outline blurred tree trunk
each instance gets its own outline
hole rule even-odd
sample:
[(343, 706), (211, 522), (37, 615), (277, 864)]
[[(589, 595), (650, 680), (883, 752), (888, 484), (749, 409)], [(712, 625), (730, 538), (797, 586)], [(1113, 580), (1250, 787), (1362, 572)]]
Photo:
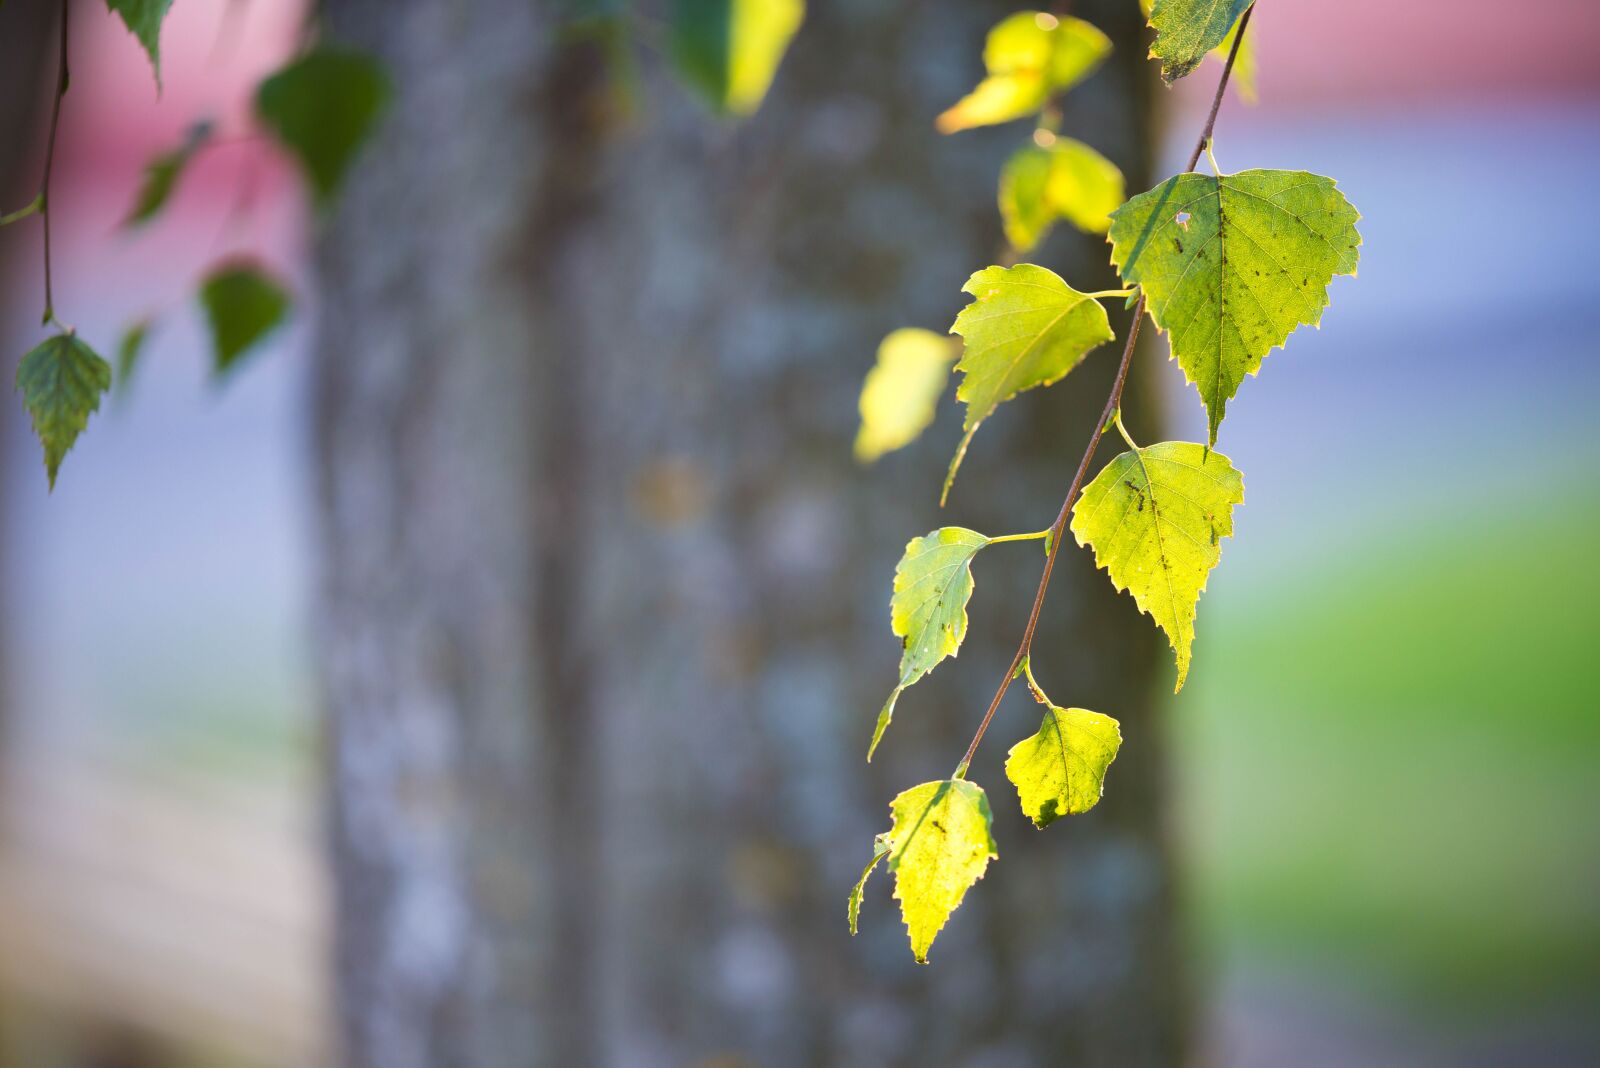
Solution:
[[(1040, 558), (1022, 547), (980, 562), (969, 647), (906, 697), (876, 765), (861, 758), (899, 652), (886, 621), (891, 570), (907, 538), (949, 521), (994, 531), (1037, 529), (1053, 516), (1116, 360), (1108, 348), (1056, 390), (1019, 401), (984, 428), (944, 514), (934, 504), (958, 420), (950, 406), (924, 442), (865, 471), (850, 462), (855, 394), (879, 337), (898, 325), (948, 326), (968, 273), (993, 261), (1000, 239), (992, 189), (1003, 158), (1027, 133), (1020, 125), (941, 139), (931, 119), (979, 77), (983, 31), (1014, 5), (815, 2), (762, 113), (738, 127), (713, 121), (663, 72), (647, 68), (639, 115), (628, 116), (595, 43), (562, 37), (552, 5), (516, 0), (325, 0), (331, 36), (381, 55), (397, 81), (396, 106), (321, 234), (315, 449), (320, 495), (320, 647), (329, 720), (342, 1037), (351, 1066), (1173, 1065), (1182, 1062), (1187, 1027), (1164, 808), (1163, 733), (1152, 700), (1158, 651), (1153, 629), (1073, 549), (1066, 553), (1034, 657), (1056, 699), (1117, 714), (1128, 738), (1099, 810), (1039, 835), (1022, 818), (999, 767), (1009, 744), (1037, 728), (1037, 710), (1019, 693), (1010, 699), (971, 776), (991, 792), (1002, 858), (938, 941), (930, 968), (913, 965), (884, 875), (869, 891), (860, 939), (847, 938), (843, 902), (898, 789), (949, 774), (1021, 629)], [(1106, 70), (1070, 97), (1066, 127), (1121, 162), (1135, 191), (1149, 179), (1149, 88), (1136, 3), (1077, 4), (1118, 46)], [(1063, 232), (1034, 255), (1088, 290), (1111, 285), (1102, 239)], [(1137, 388), (1129, 406), (1144, 438), (1159, 432)]]

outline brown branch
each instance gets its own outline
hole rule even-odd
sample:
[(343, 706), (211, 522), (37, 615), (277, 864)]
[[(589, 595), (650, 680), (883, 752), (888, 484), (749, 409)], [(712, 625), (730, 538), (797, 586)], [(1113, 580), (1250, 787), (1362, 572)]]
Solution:
[[(1142, 292), (1134, 308), (1132, 321), (1115, 379), (1100, 417), (1097, 422), (1052, 528), (1047, 557), (1021, 641), (955, 774), (958, 778), (964, 775), (1008, 688), (1031, 649), (1047, 591), (1072, 508), (1106, 428), (1119, 408), (1146, 305)], [(1253, 5), (1242, 14), (1234, 41), (1223, 70), (1202, 132), (1185, 170), (1194, 170), (1212, 135), (1226, 87), (1253, 10)]]
[(47, 141), (45, 161), (38, 202), (43, 226), (43, 243), (45, 306), (42, 322), (47, 325), (54, 319), (51, 246), (51, 209), (49, 192), (54, 159), (62, 100), (67, 91), (69, 83), (68, 44), (69, 0), (61, 0), (61, 19), (58, 60), (58, 72)]

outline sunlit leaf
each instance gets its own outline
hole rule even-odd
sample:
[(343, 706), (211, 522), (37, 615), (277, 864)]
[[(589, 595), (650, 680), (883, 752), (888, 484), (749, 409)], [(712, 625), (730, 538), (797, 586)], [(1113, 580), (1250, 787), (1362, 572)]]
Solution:
[(321, 47), (295, 60), (262, 82), (257, 91), (255, 106), (258, 117), (300, 162), (319, 204), (328, 203), (387, 104), (390, 94), (389, 79), (380, 65), (364, 53)]
[(1045, 711), (1039, 732), (1012, 747), (1005, 763), (1005, 773), (1017, 789), (1023, 813), (1040, 829), (1062, 816), (1086, 812), (1100, 800), (1108, 767), (1115, 758), (1122, 740), (1118, 722), (1107, 716), (1080, 708), (1063, 708), (1052, 703), (1029, 677), (1030, 687)]
[(1051, 152), (1031, 143), (1019, 149), (1008, 159), (1001, 172), (998, 191), (998, 204), (1007, 241), (1018, 255), (1027, 253), (1046, 235), (1056, 220), (1057, 213), (1047, 197), (1051, 165)]
[(1090, 22), (1036, 11), (1022, 11), (1006, 18), (989, 31), (983, 55), (987, 77), (970, 93), (938, 117), (937, 128), (944, 133), (1013, 120), (1038, 111), (1051, 96), (1072, 87), (1095, 70), (1110, 52), (1110, 40)]
[(851, 890), (847, 902), (847, 917), (851, 935), (857, 934), (860, 907), (863, 894), (869, 878), (877, 866), (888, 854), (892, 846), (888, 832), (876, 836), (874, 855)]
[[(1255, 37), (1252, 33), (1246, 36), (1238, 51), (1230, 82), (1241, 99), (1248, 103), (1255, 103), (1257, 99)], [(1232, 48), (1234, 39), (1237, 34), (1239, 24), (1236, 20), (1217, 46), (1208, 54), (1224, 64)], [(1140, 0), (1141, 8), (1146, 18), (1150, 17), (1153, 0)]]
[(804, 0), (674, 0), (670, 28), (671, 57), (683, 78), (701, 93), (717, 110), (736, 115), (753, 114), (764, 98), (791, 41), (804, 19)]
[(1243, 501), (1243, 479), (1227, 457), (1198, 443), (1166, 442), (1119, 454), (1085, 487), (1073, 509), (1071, 529), (1079, 544), (1093, 547), (1097, 564), (1106, 570), (1116, 589), (1130, 592), (1141, 610), (1149, 614), (1167, 635), (1177, 657), (1177, 689), (1181, 689), (1188, 673), (1197, 600), (1220, 557), (1220, 541), (1233, 533), (1232, 508)]
[(134, 34), (149, 56), (159, 90), (161, 83), (160, 48), (159, 36), (163, 21), (173, 0), (106, 0), (108, 10), (119, 15), (129, 31)]
[(202, 283), (200, 297), (209, 325), (213, 343), (213, 370), (219, 375), (228, 371), (241, 356), (283, 322), (290, 303), (286, 290), (260, 268), (248, 262), (234, 262), (211, 272)]
[(1254, 0), (1156, 0), (1149, 11), (1149, 21), (1156, 33), (1150, 52), (1151, 57), (1162, 59), (1162, 78), (1169, 83), (1190, 73), (1211, 50), (1219, 46), (1240, 16)]
[(868, 753), (869, 762), (892, 718), (895, 703), (902, 692), (932, 670), (941, 660), (958, 652), (968, 625), (966, 607), (974, 588), (970, 567), (972, 557), (991, 541), (983, 535), (961, 527), (945, 527), (910, 541), (896, 569), (891, 602), (891, 630), (904, 641), (898, 683), (881, 710)]
[(61, 462), (87, 424), (89, 416), (98, 409), (101, 397), (111, 386), (112, 374), (110, 366), (71, 330), (50, 337), (26, 354), (20, 362), (16, 378), (16, 388), (22, 391), (24, 404), (30, 414), (33, 427), (43, 447), (49, 485), (53, 489)]
[(1114, 213), (1109, 236), (1113, 260), (1125, 282), (1142, 287), (1153, 322), (1170, 333), (1172, 355), (1198, 390), (1208, 412), (1209, 442), (1215, 443), (1228, 400), (1235, 395), (1245, 375), (1257, 373), (1264, 357), (1300, 324), (1317, 324), (1328, 301), (1327, 288), (1334, 275), (1355, 273), (1359, 254), (1358, 214), (1330, 179), (1301, 171), (1250, 170), (1218, 178), (1194, 173), (1181, 174), (1130, 200)]
[[(875, 849), (880, 852), (886, 844), (888, 865), (896, 880), (894, 897), (899, 900), (914, 957), (920, 963), (926, 963), (930, 946), (970, 887), (982, 877), (990, 860), (998, 856), (991, 829), (992, 817), (984, 790), (963, 778), (927, 782), (899, 794), (891, 804), (893, 827), (876, 839)], [(859, 909), (859, 891), (871, 869), (870, 865), (855, 894)]]
[(961, 310), (951, 330), (965, 339), (964, 353), (956, 369), (964, 375), (956, 397), (967, 405), (963, 438), (949, 468), (944, 488), (946, 496), (975, 431), (997, 406), (1024, 390), (1055, 383), (1077, 365), (1091, 349), (1113, 338), (1104, 308), (1094, 299), (1069, 287), (1057, 274), (1039, 266), (1024, 264), (1009, 268), (993, 266), (974, 273), (962, 289), (976, 299)]
[(938, 399), (943, 393), (959, 348), (951, 338), (925, 329), (903, 328), (888, 334), (879, 346), (876, 363), (865, 378), (859, 400), (861, 422), (853, 450), (858, 460), (866, 463), (912, 442), (933, 420)]
[(1074, 139), (1057, 137), (1051, 149), (1051, 166), (1047, 193), (1050, 204), (1057, 213), (1080, 229), (1091, 233), (1104, 233), (1110, 225), (1110, 214), (1124, 202), (1124, 180), (1121, 170), (1091, 147)]

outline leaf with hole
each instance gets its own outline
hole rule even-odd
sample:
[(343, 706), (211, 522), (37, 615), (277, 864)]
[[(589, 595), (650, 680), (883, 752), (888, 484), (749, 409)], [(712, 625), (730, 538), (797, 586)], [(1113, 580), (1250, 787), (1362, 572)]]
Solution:
[(867, 374), (859, 397), (860, 425), (853, 449), (858, 461), (870, 462), (915, 440), (933, 420), (938, 399), (943, 393), (959, 348), (951, 337), (920, 328), (902, 328), (889, 333), (880, 344), (875, 365)]
[(983, 55), (987, 75), (971, 92), (937, 118), (939, 132), (951, 133), (970, 128), (1014, 120), (1039, 111), (1054, 94), (1064, 91), (1089, 76), (1104, 60), (1111, 48), (1109, 40), (1098, 28), (1080, 19), (1035, 11), (1022, 11), (1007, 17), (989, 31)]
[(1029, 675), (1029, 684), (1037, 701), (1046, 707), (1039, 732), (1012, 747), (1005, 763), (1005, 773), (1017, 790), (1023, 813), (1041, 829), (1062, 816), (1085, 813), (1101, 799), (1107, 769), (1116, 756), (1122, 740), (1118, 722), (1106, 715), (1079, 708), (1063, 708), (1052, 703)]
[(1181, 689), (1188, 673), (1198, 597), (1220, 557), (1220, 540), (1233, 534), (1232, 508), (1243, 501), (1243, 479), (1227, 457), (1198, 443), (1166, 442), (1119, 454), (1085, 487), (1074, 506), (1071, 529), (1079, 545), (1092, 547), (1098, 565), (1106, 570), (1116, 589), (1129, 591), (1140, 609), (1150, 615), (1166, 634), (1176, 655), (1177, 677), (1175, 692)]
[(16, 388), (22, 391), (24, 405), (30, 414), (34, 430), (43, 447), (49, 487), (53, 490), (61, 462), (87, 424), (89, 416), (98, 409), (101, 397), (111, 387), (112, 373), (109, 365), (71, 330), (49, 337), (25, 355), (18, 366)]
[(328, 204), (389, 101), (390, 82), (381, 65), (364, 53), (323, 46), (295, 60), (263, 81), (256, 92), (255, 109), (260, 120), (299, 161), (310, 183), (318, 205)]
[(283, 322), (291, 302), (285, 289), (260, 267), (245, 261), (237, 261), (213, 270), (201, 284), (200, 298), (209, 325), (213, 343), (213, 370), (218, 376), (226, 373), (242, 355), (269, 334)]
[(880, 712), (866, 759), (870, 760), (890, 722), (896, 702), (903, 691), (923, 677), (948, 656), (957, 655), (968, 625), (966, 607), (974, 588), (970, 567), (973, 556), (990, 543), (989, 537), (961, 527), (945, 527), (910, 541), (896, 569), (891, 600), (892, 632), (903, 639), (899, 681)]
[(1209, 442), (1214, 444), (1227, 406), (1247, 374), (1256, 374), (1264, 357), (1301, 324), (1317, 324), (1328, 301), (1327, 287), (1335, 275), (1355, 275), (1361, 239), (1354, 225), (1360, 216), (1330, 179), (1302, 171), (1250, 170), (1218, 177), (1187, 172), (1133, 198), (1112, 214), (1112, 259), (1125, 282), (1142, 288), (1154, 324), (1169, 334), (1172, 354), (1199, 392), (1208, 412)]
[(975, 431), (1000, 404), (1026, 390), (1055, 383), (1073, 369), (1089, 351), (1113, 337), (1105, 310), (1093, 297), (1070, 288), (1057, 274), (1037, 265), (1023, 264), (1012, 268), (993, 266), (974, 273), (962, 289), (975, 298), (958, 315), (950, 331), (964, 337), (964, 354), (955, 369), (964, 375), (956, 395), (967, 407), (962, 439), (948, 470), (941, 501), (946, 497)]
[(990, 860), (998, 856), (992, 833), (992, 815), (984, 790), (963, 778), (927, 782), (900, 793), (891, 803), (892, 828), (875, 839), (875, 856), (852, 893), (851, 920), (853, 930), (863, 888), (879, 858), (885, 855), (896, 882), (894, 897), (899, 900), (914, 957), (920, 963), (926, 963), (930, 946), (972, 885), (982, 877)]
[(1149, 23), (1156, 33), (1149, 55), (1162, 61), (1162, 78), (1169, 83), (1190, 73), (1211, 50), (1218, 47), (1253, 0), (1156, 0), (1148, 13)]
[(804, 19), (804, 0), (674, 0), (669, 28), (671, 57), (681, 76), (720, 112), (741, 116), (753, 113), (765, 97), (791, 41)]

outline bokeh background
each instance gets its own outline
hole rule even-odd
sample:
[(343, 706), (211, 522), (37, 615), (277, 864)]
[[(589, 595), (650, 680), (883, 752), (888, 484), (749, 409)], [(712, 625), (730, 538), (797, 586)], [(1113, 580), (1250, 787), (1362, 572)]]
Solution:
[[(1336, 281), (1322, 331), (1302, 330), (1229, 411), (1229, 451), (1245, 458), (1248, 501), (1201, 608), (1199, 648), (1189, 686), (1175, 706), (1178, 817), (1207, 1054), (1215, 1065), (1600, 1064), (1600, 710), (1590, 672), (1596, 641), (1600, 354), (1592, 323), (1600, 302), (1592, 176), (1600, 166), (1600, 9), (1588, 0), (1536, 0), (1510, 13), (1490, 2), (1271, 1), (1257, 14), (1260, 103), (1227, 102), (1217, 131), (1223, 167), (1292, 166), (1334, 175), (1364, 216), (1360, 277)], [(164, 37), (166, 95), (156, 98), (143, 54), (112, 20), (83, 18), (74, 47), (95, 76), (75, 84), (58, 167), (59, 303), (75, 307), (84, 333), (111, 339), (129, 319), (159, 311), (159, 333), (135, 381), (97, 417), (50, 497), (23, 421), (4, 428), (4, 739), (0, 749), (0, 1064), (311, 1064), (327, 1058), (327, 897), (316, 786), (320, 761), (306, 638), (310, 573), (304, 421), (306, 314), (221, 388), (208, 383), (199, 319), (176, 298), (220, 251), (251, 247), (292, 278), (304, 276), (303, 209), (290, 174), (262, 145), (241, 144), (201, 158), (161, 227), (133, 237), (119, 231), (142, 165), (198, 115), (238, 116), (250, 87), (288, 51), (301, 20), (298, 4), (176, 4)], [(6, 233), (5, 348), (22, 352), (34, 337), (36, 234)], [(1209, 96), (1206, 76), (1166, 102), (1166, 168), (1178, 167)], [(1170, 416), (1180, 435), (1199, 433), (1199, 409), (1174, 368), (1165, 368)], [(948, 398), (933, 433), (952, 434), (958, 415)]]

